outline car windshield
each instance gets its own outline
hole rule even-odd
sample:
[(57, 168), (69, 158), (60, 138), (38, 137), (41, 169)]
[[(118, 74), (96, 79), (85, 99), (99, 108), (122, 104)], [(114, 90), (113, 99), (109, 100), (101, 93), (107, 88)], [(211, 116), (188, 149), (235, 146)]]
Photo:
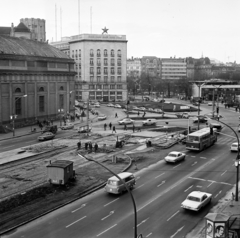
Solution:
[(200, 202), (200, 198), (192, 196), (189, 196), (187, 199), (191, 201)]
[(199, 142), (199, 137), (193, 136), (188, 136), (188, 141), (191, 142)]
[(170, 154), (167, 156), (172, 157), (177, 157), (177, 155), (175, 154)]

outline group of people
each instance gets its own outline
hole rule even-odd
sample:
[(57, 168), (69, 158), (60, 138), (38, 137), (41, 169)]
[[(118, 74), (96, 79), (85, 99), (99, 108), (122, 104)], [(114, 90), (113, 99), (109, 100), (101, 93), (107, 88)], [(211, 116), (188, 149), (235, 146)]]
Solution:
[[(94, 146), (91, 141), (89, 142), (85, 142), (85, 150), (88, 150), (89, 149), (91, 153), (93, 150), (94, 147), (94, 152), (97, 152), (98, 148), (98, 145), (96, 141), (94, 144)], [(81, 148), (81, 142), (80, 140), (77, 144), (77, 149), (80, 150)]]
[[(110, 121), (109, 126), (110, 131), (112, 128), (112, 133), (115, 132), (116, 134), (116, 127), (113, 125), (112, 124)], [(104, 127), (105, 132), (107, 128), (107, 124), (105, 122)]]
[(49, 126), (51, 123), (53, 126), (53, 119), (49, 120), (51, 121), (44, 119), (42, 122), (38, 120), (37, 119), (37, 124), (42, 131), (43, 126), (44, 127), (45, 126)]

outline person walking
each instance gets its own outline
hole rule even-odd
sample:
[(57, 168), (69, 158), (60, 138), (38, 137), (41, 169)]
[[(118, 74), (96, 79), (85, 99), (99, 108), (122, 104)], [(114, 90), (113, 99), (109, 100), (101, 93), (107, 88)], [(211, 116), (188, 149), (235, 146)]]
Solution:
[(78, 150), (82, 149), (81, 148), (81, 142), (80, 140), (77, 144)]
[(93, 149), (92, 142), (89, 142), (89, 147), (91, 153), (92, 151), (92, 147)]
[(113, 128), (112, 133), (115, 132), (116, 134), (116, 129), (114, 125)]
[(118, 116), (116, 112), (115, 114), (115, 118), (118, 118)]
[(95, 142), (94, 148), (95, 150), (95, 154), (97, 152), (98, 148), (98, 144), (96, 143)]
[(107, 125), (105, 122), (104, 127), (105, 132), (106, 131)]
[(124, 126), (124, 130), (127, 130), (127, 125), (125, 124)]
[(139, 117), (140, 113), (138, 110), (138, 115)]
[(135, 125), (133, 123), (133, 129), (132, 127), (133, 130), (133, 134), (135, 131)]
[(85, 150), (88, 150), (88, 142), (86, 142), (85, 145)]
[(112, 127), (111, 121), (109, 124), (110, 131)]

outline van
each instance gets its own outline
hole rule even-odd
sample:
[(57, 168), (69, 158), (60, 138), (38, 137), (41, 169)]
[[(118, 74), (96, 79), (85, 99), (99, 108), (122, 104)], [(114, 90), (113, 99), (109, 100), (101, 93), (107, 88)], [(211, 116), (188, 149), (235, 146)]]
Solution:
[(58, 129), (57, 130), (57, 125), (50, 125), (52, 126), (47, 126), (43, 129), (43, 133), (48, 132), (53, 132), (51, 133), (56, 134)]
[(210, 123), (210, 128), (211, 126), (214, 130), (214, 128), (218, 131), (216, 132), (221, 132), (222, 128), (222, 125), (217, 123)]
[[(109, 178), (105, 187), (106, 192), (116, 194), (120, 194), (127, 190), (124, 184), (115, 176), (114, 176), (110, 178)], [(136, 182), (135, 178), (133, 174), (129, 172), (124, 172), (117, 175), (126, 183), (126, 185), (130, 188), (128, 189), (133, 189), (133, 188), (136, 183)]]

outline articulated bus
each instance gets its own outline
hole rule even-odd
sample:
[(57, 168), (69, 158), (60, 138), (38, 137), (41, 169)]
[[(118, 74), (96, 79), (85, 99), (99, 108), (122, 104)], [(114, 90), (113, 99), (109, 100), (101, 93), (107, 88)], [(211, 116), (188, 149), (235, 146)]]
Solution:
[(204, 150), (209, 147), (213, 145), (217, 140), (217, 133), (215, 128), (213, 128), (213, 132), (211, 135), (210, 130), (210, 129), (211, 128), (207, 127), (189, 134), (187, 137), (186, 142), (186, 149), (191, 150), (200, 151)]

